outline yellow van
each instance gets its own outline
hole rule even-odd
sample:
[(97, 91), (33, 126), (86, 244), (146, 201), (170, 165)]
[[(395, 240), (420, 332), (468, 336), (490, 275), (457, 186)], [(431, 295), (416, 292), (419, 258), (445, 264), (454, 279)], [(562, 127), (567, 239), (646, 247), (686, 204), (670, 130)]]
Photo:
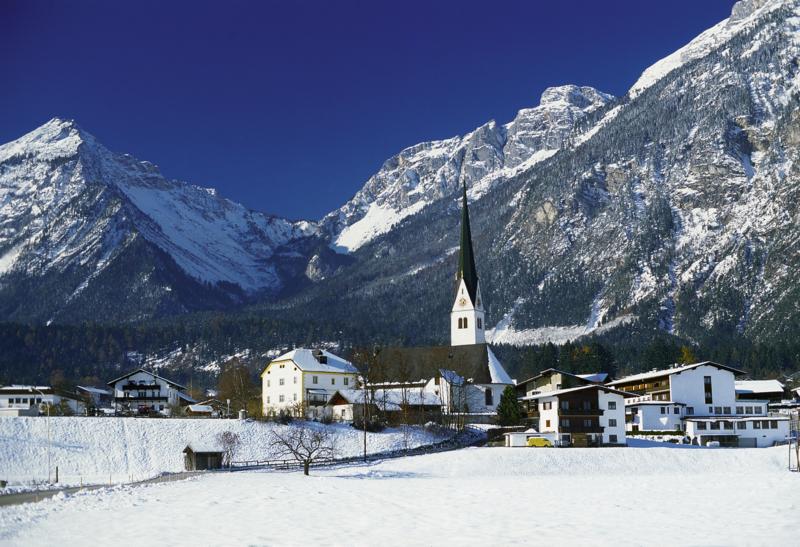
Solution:
[(542, 437), (532, 437), (527, 440), (527, 447), (553, 447), (552, 443), (549, 439)]

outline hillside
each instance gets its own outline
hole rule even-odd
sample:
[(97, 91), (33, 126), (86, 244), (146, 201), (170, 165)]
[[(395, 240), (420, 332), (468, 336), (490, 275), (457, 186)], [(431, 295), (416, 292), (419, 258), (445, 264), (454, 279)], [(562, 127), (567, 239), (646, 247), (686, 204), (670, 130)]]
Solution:
[[(509, 122), (490, 121), (465, 135), (419, 143), (389, 158), (348, 202), (317, 221), (291, 221), (244, 208), (207, 189), (164, 178), (152, 164), (111, 152), (72, 121), (55, 119), (0, 150), (0, 319), (17, 324), (81, 324), (87, 322), (146, 329), (153, 321), (172, 322), (173, 338), (143, 351), (173, 351), (196, 341), (186, 323), (215, 321), (199, 312), (221, 312), (232, 333), (213, 331), (219, 344), (197, 353), (199, 360), (278, 343), (440, 343), (446, 339), (458, 233), (458, 187), (467, 184), (479, 273), (493, 342), (521, 346), (596, 337), (645, 343), (665, 335), (691, 345), (782, 344), (800, 327), (800, 292), (792, 274), (799, 266), (800, 132), (800, 0), (749, 0), (737, 3), (731, 16), (647, 69), (624, 97), (614, 97), (587, 86), (565, 85), (545, 90), (538, 106), (523, 109)], [(127, 341), (104, 362), (86, 365), (101, 368), (125, 352), (143, 350)], [(267, 328), (250, 341), (240, 334), (259, 320)], [(28, 335), (12, 325), (8, 345)], [(9, 348), (12, 353), (31, 354), (28, 344)]]

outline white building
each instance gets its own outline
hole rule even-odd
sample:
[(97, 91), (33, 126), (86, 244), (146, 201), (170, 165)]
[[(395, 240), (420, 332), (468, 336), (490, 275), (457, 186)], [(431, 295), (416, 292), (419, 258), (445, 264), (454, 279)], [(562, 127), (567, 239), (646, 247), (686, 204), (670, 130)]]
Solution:
[(630, 394), (604, 386), (596, 385), (588, 385), (568, 389), (545, 391), (538, 394), (525, 396), (521, 399), (528, 405), (529, 417), (538, 423), (535, 428), (540, 434), (554, 434), (558, 445), (569, 446), (626, 445), (625, 414), (625, 397)]
[(117, 412), (130, 412), (144, 414), (150, 412), (159, 412), (167, 415), (173, 407), (197, 402), (185, 393), (186, 387), (175, 382), (162, 377), (153, 372), (140, 368), (108, 382), (113, 392), (113, 403)]
[(47, 386), (12, 385), (0, 387), (0, 416), (37, 416), (46, 413), (46, 405), (53, 407), (59, 406), (64, 402), (73, 414), (84, 414), (86, 409), (85, 402), (76, 394), (70, 393)]
[(751, 423), (760, 421), (767, 419), (770, 431), (773, 418), (768, 416), (768, 400), (738, 398), (735, 378), (745, 372), (728, 366), (706, 361), (687, 365), (680, 365), (630, 376), (611, 382), (607, 385), (635, 394), (626, 399), (626, 429), (631, 432), (670, 432), (681, 431), (694, 445), (716, 440), (726, 446), (763, 446), (768, 443), (785, 440), (788, 429), (788, 422), (784, 425), (785, 418), (778, 418), (775, 431), (768, 434), (762, 431), (756, 433)]
[(461, 230), (459, 261), (456, 277), (456, 293), (450, 316), (451, 334), (451, 346), (482, 344), (485, 343), (485, 313), (481, 296), (480, 285), (475, 264), (468, 210), (466, 188), (465, 184), (463, 188)]
[(735, 383), (736, 397), (740, 400), (752, 399), (763, 400), (767, 400), (771, 402), (781, 402), (785, 397), (786, 393), (784, 385), (778, 380), (773, 379), (771, 380), (737, 380)]
[(269, 363), (262, 373), (262, 402), (264, 415), (274, 415), (283, 411), (296, 416), (321, 417), (325, 406), (332, 395), (339, 389), (350, 389), (356, 387), (357, 369), (352, 363), (324, 350), (312, 350), (304, 348), (297, 348), (276, 358)]

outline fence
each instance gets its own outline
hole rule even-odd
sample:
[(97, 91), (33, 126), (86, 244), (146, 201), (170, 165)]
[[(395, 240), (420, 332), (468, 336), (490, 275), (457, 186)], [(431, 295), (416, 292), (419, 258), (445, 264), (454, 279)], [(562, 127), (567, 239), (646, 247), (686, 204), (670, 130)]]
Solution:
[[(431, 444), (408, 449), (401, 449), (389, 451), (351, 457), (318, 459), (311, 462), (311, 467), (322, 467), (388, 459), (410, 456), (429, 454), (454, 450), (483, 443), (485, 439), (485, 434), (482, 430), (467, 427), (450, 439)], [(265, 460), (257, 460), (235, 461), (230, 463), (230, 470), (234, 471), (261, 468), (281, 470), (287, 470), (303, 467), (303, 462), (292, 459), (270, 459)]]

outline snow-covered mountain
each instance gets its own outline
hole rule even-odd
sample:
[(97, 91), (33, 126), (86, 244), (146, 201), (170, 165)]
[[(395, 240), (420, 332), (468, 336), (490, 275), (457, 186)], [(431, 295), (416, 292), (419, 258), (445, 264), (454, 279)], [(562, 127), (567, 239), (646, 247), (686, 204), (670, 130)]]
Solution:
[(692, 339), (743, 335), (757, 339), (780, 338), (800, 326), (800, 291), (793, 273), (800, 270), (800, 2), (796, 0), (745, 1), (736, 4), (731, 17), (705, 32), (682, 49), (649, 67), (625, 96), (610, 102), (608, 96), (560, 87), (552, 95), (587, 96), (585, 103), (545, 99), (537, 110), (547, 122), (550, 103), (573, 104), (577, 124), (557, 123), (554, 140), (530, 139), (511, 161), (509, 151), (519, 119), (502, 128), (490, 123), (464, 138), (414, 146), (388, 162), (352, 201), (325, 219), (343, 227), (333, 239), (359, 259), (341, 275), (307, 291), (315, 310), (325, 309), (330, 293), (355, 316), (367, 316), (377, 331), (435, 340), (446, 340), (447, 280), (454, 268), (451, 252), (457, 241), (457, 206), (449, 196), (463, 175), (470, 189), (479, 271), (495, 340), (516, 343), (558, 341), (612, 328), (659, 329)]
[(420, 211), (433, 202), (456, 194), (462, 181), (467, 183), (471, 199), (477, 199), (514, 175), (549, 157), (569, 143), (578, 122), (588, 114), (607, 104), (614, 98), (589, 87), (566, 85), (545, 90), (537, 107), (520, 110), (514, 120), (504, 125), (499, 125), (493, 120), (464, 136), (438, 141), (425, 142), (405, 149), (385, 162), (381, 168), (350, 201), (324, 218), (321, 225), (331, 234), (334, 246), (344, 252), (356, 250), (376, 237), (388, 232), (401, 220)]
[(293, 222), (249, 211), (204, 189), (163, 179), (152, 165), (110, 153), (72, 123), (56, 120), (0, 149), (0, 309), (3, 318), (65, 321), (90, 318), (113, 320), (169, 315), (195, 309), (228, 308), (259, 299), (273, 309), (290, 310), (293, 320), (314, 320), (393, 341), (436, 343), (445, 340), (458, 230), (457, 188), (467, 183), (481, 284), (494, 340), (521, 343), (555, 341), (619, 328), (666, 331), (692, 339), (742, 334), (755, 339), (782, 337), (800, 327), (800, 290), (793, 275), (800, 267), (800, 0), (747, 0), (736, 4), (731, 17), (647, 69), (624, 97), (614, 98), (588, 87), (565, 86), (547, 89), (537, 107), (523, 110), (505, 126), (491, 121), (465, 136), (417, 144), (389, 159), (352, 199), (317, 222)]
[[(118, 303), (125, 311), (120, 316), (198, 309), (246, 300), (248, 295), (264, 291), (277, 292), (284, 284), (273, 257), (285, 244), (312, 234), (316, 227), (306, 222), (292, 222), (252, 211), (216, 195), (214, 190), (165, 179), (154, 165), (110, 152), (70, 120), (54, 119), (19, 139), (0, 148), (0, 304), (5, 318), (49, 319), (91, 318), (90, 310), (105, 291), (112, 300), (99, 310), (101, 318)], [(116, 298), (134, 304), (130, 309)], [(64, 315), (79, 310), (77, 317)]]

